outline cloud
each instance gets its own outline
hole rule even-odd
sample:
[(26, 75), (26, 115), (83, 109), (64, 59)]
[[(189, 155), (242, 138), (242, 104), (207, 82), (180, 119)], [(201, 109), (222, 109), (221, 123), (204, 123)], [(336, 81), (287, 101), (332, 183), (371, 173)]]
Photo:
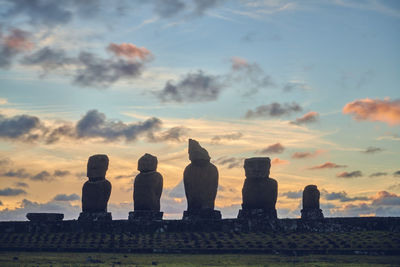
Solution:
[(368, 176), (370, 177), (375, 177), (386, 176), (389, 174), (386, 172), (377, 172), (376, 173), (372, 173), (372, 174)]
[(399, 170), (395, 172), (394, 171), (393, 175), (399, 177), (400, 177), (400, 170)]
[(296, 152), (292, 154), (291, 158), (295, 159), (299, 159), (310, 158), (315, 157), (324, 152), (323, 150), (317, 150), (313, 152)]
[(300, 191), (291, 191), (285, 192), (279, 195), (284, 196), (290, 199), (297, 199), (302, 198), (303, 190), (298, 190)]
[(379, 191), (373, 198), (372, 205), (377, 206), (395, 206), (400, 205), (400, 196), (393, 193), (390, 193), (386, 191)]
[(176, 127), (173, 127), (165, 131), (158, 134), (154, 134), (153, 132), (149, 132), (147, 136), (148, 136), (149, 141), (154, 142), (162, 142), (166, 141), (181, 142), (186, 141), (187, 134), (189, 130), (188, 128), (180, 126)]
[(137, 58), (141, 60), (147, 60), (151, 55), (150, 51), (144, 47), (137, 47), (136, 45), (129, 43), (124, 43), (120, 44), (110, 43), (107, 49), (113, 53), (117, 56), (125, 57), (133, 60)]
[(107, 120), (107, 119), (104, 113), (101, 113), (96, 110), (91, 110), (86, 113), (82, 119), (77, 122), (76, 127), (77, 138), (101, 138), (108, 141), (112, 141), (117, 140), (123, 138), (128, 142), (135, 141), (141, 134), (151, 133), (156, 130), (160, 129), (162, 123), (159, 119), (154, 117), (142, 122), (127, 124), (121, 121), (117, 121)]
[(26, 214), (30, 212), (40, 212), (63, 213), (64, 215), (65, 220), (77, 219), (81, 210), (81, 207), (77, 205), (72, 205), (67, 201), (50, 201), (43, 203), (34, 202), (27, 199), (23, 199), (18, 207), (14, 209), (7, 209), (0, 211), (0, 221), (22, 221), (26, 220)]
[(25, 56), (21, 59), (21, 64), (29, 66), (37, 66), (41, 67), (43, 71), (43, 75), (45, 75), (54, 70), (65, 67), (68, 65), (73, 65), (77, 64), (77, 60), (72, 58), (67, 57), (65, 51), (61, 49), (54, 49), (46, 46), (40, 49), (29, 55)]
[(0, 174), (0, 176), (14, 178), (12, 177), (19, 178), (27, 178), (31, 176), (29, 173), (27, 173), (25, 169), (21, 168), (17, 170), (12, 170), (6, 171)]
[(238, 132), (234, 133), (221, 135), (217, 135), (213, 136), (211, 140), (213, 144), (214, 143), (219, 143), (220, 141), (227, 140), (236, 140), (240, 139), (243, 135), (241, 132)]
[(50, 180), (51, 176), (51, 174), (50, 173), (46, 171), (43, 171), (29, 178), (32, 180), (37, 181), (41, 181)]
[(400, 135), (396, 134), (388, 134), (390, 135), (382, 136), (378, 137), (377, 140), (389, 140), (400, 141)]
[(289, 123), (298, 125), (312, 123), (318, 121), (319, 115), (317, 112), (312, 111), (307, 113), (301, 117), (300, 118), (296, 118), (296, 120)]
[(330, 192), (330, 193), (323, 190), (321, 196), (327, 200), (339, 200), (340, 202), (359, 201), (366, 201), (370, 199), (367, 197), (349, 197), (347, 193), (345, 191), (339, 192)]
[(225, 0), (194, 0), (190, 1), (174, 0), (156, 0), (154, 1), (148, 1), (148, 3), (154, 4), (154, 11), (159, 17), (164, 18), (172, 18), (177, 16), (181, 14), (186, 14), (186, 18), (190, 18), (196, 16), (196, 17), (204, 15), (206, 11), (215, 7), (219, 4)]
[(369, 154), (371, 154), (379, 152), (384, 151), (384, 149), (378, 147), (374, 147), (370, 146), (371, 147), (367, 147), (364, 152), (363, 150), (362, 153)]
[(271, 145), (261, 150), (255, 152), (258, 154), (271, 154), (278, 153), (276, 154), (282, 153), (285, 149), (285, 147), (279, 143), (276, 143)]
[(221, 157), (213, 161), (214, 164), (219, 165), (225, 166), (229, 169), (236, 168), (242, 168), (244, 165), (244, 158), (229, 157), (225, 156), (223, 157)]
[(264, 73), (262, 69), (258, 64), (254, 63), (248, 63), (247, 60), (239, 57), (231, 57), (231, 73), (227, 77), (230, 83), (236, 84), (241, 82), (246, 88), (250, 88), (246, 91), (245, 96), (253, 95), (258, 92), (261, 88), (265, 88), (272, 87), (275, 85), (270, 76)]
[(38, 139), (38, 135), (34, 133), (34, 130), (41, 128), (40, 119), (34, 116), (26, 115), (19, 115), (7, 118), (0, 114), (0, 138), (3, 138), (11, 140), (32, 141)]
[(216, 100), (223, 89), (224, 89), (225, 85), (220, 81), (220, 77), (206, 74), (200, 70), (195, 73), (190, 73), (185, 76), (179, 81), (176, 83), (171, 82), (173, 81), (168, 81), (164, 87), (163, 90), (158, 93), (158, 97), (164, 102), (200, 102), (211, 101)]
[(316, 166), (308, 168), (310, 170), (325, 169), (330, 168), (328, 169), (335, 168), (343, 168), (348, 166), (346, 165), (338, 165), (334, 163), (330, 162), (326, 162), (326, 163)]
[[(10, 170), (2, 172), (0, 172), (0, 176), (3, 177), (13, 178), (28, 179), (35, 181), (49, 181), (54, 179), (54, 177), (62, 177), (72, 174), (68, 171), (60, 170), (55, 170), (52, 175), (49, 171), (44, 170), (37, 173), (30, 173), (25, 170), (25, 169), (21, 168), (20, 169), (14, 170)], [(17, 183), (17, 186), (25, 187), (29, 186), (27, 184), (23, 183)]]
[(144, 68), (145, 63), (151, 59), (150, 55), (150, 51), (145, 48), (139, 48), (132, 44), (124, 43), (120, 45), (112, 43), (108, 46), (108, 50), (112, 51), (114, 56), (107, 59), (101, 58), (90, 52), (81, 51), (77, 57), (71, 57), (67, 56), (64, 50), (45, 47), (37, 51), (30, 55), (26, 56), (21, 60), (21, 64), (31, 66), (39, 66), (42, 70), (44, 75), (56, 70), (64, 68), (68, 66), (76, 72), (73, 75), (73, 83), (80, 86), (87, 87), (107, 88), (120, 80), (127, 80), (136, 78), (140, 76)]
[(163, 18), (169, 18), (176, 15), (184, 10), (186, 6), (184, 1), (179, 0), (156, 0), (154, 6), (154, 12), (158, 15)]
[(0, 196), (16, 196), (24, 194), (26, 194), (26, 191), (21, 189), (7, 188), (3, 189), (0, 189)]
[(271, 164), (274, 165), (280, 165), (289, 164), (290, 162), (286, 160), (284, 160), (277, 158), (275, 158), (271, 160)]
[(395, 125), (400, 124), (400, 100), (391, 100), (387, 98), (383, 100), (366, 98), (364, 99), (356, 100), (352, 102), (346, 104), (343, 109), (343, 114), (351, 114), (355, 120), (360, 121), (366, 120), (371, 121), (378, 121), (385, 122), (389, 125)]
[(3, 206), (3, 204), (1, 200), (0, 202), (0, 206)]
[(307, 84), (299, 82), (290, 82), (284, 85), (283, 89), (284, 92), (289, 92), (293, 91), (293, 90), (298, 88), (304, 90), (309, 90), (310, 88)]
[(107, 87), (121, 79), (127, 79), (139, 77), (142, 71), (143, 67), (143, 62), (135, 62), (123, 60), (105, 59), (100, 58), (91, 53), (87, 52), (81, 52), (78, 58), (80, 65), (74, 78), (74, 83), (78, 85), (83, 86)]
[(68, 195), (64, 194), (60, 194), (56, 195), (53, 199), (55, 201), (71, 201), (80, 200), (80, 197), (76, 194), (75, 193)]
[(30, 186), (26, 183), (22, 182), (18, 182), (14, 183), (15, 186), (20, 187), (28, 188)]
[(23, 31), (19, 29), (12, 29), (10, 33), (3, 37), (0, 31), (0, 68), (7, 68), (11, 66), (12, 61), (18, 54), (26, 52), (33, 48), (33, 44), (30, 40), (30, 33)]
[(342, 172), (337, 174), (336, 177), (341, 178), (352, 178), (364, 176), (363, 175), (361, 171), (353, 171), (351, 172)]
[(302, 109), (298, 104), (294, 102), (292, 103), (288, 103), (282, 104), (275, 102), (270, 104), (258, 106), (254, 111), (249, 109), (245, 115), (245, 118), (249, 119), (251, 118), (264, 117), (268, 116), (275, 117), (286, 115), (288, 115), (294, 112), (300, 112)]

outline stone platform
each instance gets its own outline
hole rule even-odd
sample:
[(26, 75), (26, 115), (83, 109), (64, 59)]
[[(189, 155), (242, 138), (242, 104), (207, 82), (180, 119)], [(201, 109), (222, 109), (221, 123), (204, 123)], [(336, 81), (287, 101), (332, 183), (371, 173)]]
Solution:
[(206, 220), (221, 220), (222, 216), (220, 211), (216, 210), (206, 209), (205, 210), (193, 211), (184, 211), (182, 220), (187, 221)]
[(163, 216), (163, 212), (155, 211), (150, 211), (140, 210), (136, 210), (138, 211), (129, 212), (129, 215), (128, 220), (131, 221), (137, 221), (135, 220), (142, 221), (161, 221)]

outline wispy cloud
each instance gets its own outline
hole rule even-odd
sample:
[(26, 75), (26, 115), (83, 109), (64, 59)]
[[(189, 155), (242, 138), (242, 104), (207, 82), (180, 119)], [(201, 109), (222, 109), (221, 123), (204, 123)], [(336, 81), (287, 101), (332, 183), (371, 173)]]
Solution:
[(282, 144), (278, 143), (277, 143), (270, 145), (263, 149), (257, 151), (256, 153), (259, 154), (267, 154), (282, 153), (285, 149), (285, 148)]
[(325, 162), (327, 163), (323, 163), (323, 164), (308, 168), (310, 170), (326, 169), (339, 168), (343, 168), (348, 166), (344, 165), (339, 165), (335, 163), (329, 162)]
[(289, 123), (298, 125), (312, 123), (317, 122), (319, 118), (319, 114), (317, 112), (311, 111), (302, 116), (303, 117), (296, 118), (296, 120)]
[(325, 152), (324, 150), (317, 150), (313, 152), (296, 152), (292, 154), (291, 158), (296, 159), (302, 159), (315, 157)]
[(268, 117), (276, 117), (286, 115), (288, 115), (294, 112), (298, 112), (302, 111), (302, 109), (300, 105), (294, 102), (292, 103), (286, 103), (282, 104), (275, 102), (273, 102), (273, 103), (256, 107), (255, 110), (248, 110), (245, 115), (245, 118), (251, 119), (249, 118)]
[(369, 146), (371, 147), (367, 147), (364, 151), (360, 151), (363, 153), (368, 154), (373, 154), (375, 153), (384, 151), (384, 149), (377, 147)]
[(362, 172), (360, 171), (353, 171), (351, 172), (342, 172), (337, 174), (336, 177), (341, 178), (354, 178), (363, 176)]
[(0, 196), (16, 196), (26, 194), (26, 191), (21, 189), (10, 188), (6, 188), (4, 189), (0, 189)]

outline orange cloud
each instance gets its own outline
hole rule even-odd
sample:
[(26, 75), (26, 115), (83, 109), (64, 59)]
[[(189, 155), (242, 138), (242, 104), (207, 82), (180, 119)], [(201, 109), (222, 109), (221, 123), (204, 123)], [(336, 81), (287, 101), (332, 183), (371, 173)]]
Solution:
[(394, 100), (392, 101), (388, 98), (383, 100), (366, 98), (366, 99), (357, 100), (347, 104), (344, 106), (343, 111), (344, 114), (352, 114), (355, 119), (359, 121), (364, 120), (385, 122), (390, 125), (395, 125), (400, 124), (400, 100)]
[(290, 162), (286, 160), (283, 160), (278, 158), (274, 158), (271, 162), (273, 164), (278, 165), (289, 164)]
[(311, 170), (320, 169), (334, 168), (338, 168), (347, 167), (346, 165), (338, 165), (334, 163), (330, 162), (326, 162), (326, 163), (316, 166), (308, 168)]
[(232, 69), (237, 70), (238, 70), (244, 67), (248, 67), (249, 66), (248, 62), (244, 59), (239, 57), (232, 57), (231, 59), (232, 65)]
[(11, 34), (5, 37), (4, 39), (4, 43), (6, 47), (19, 51), (28, 51), (32, 49), (33, 47), (33, 43), (29, 41), (28, 34), (27, 32), (17, 29), (13, 29), (15, 30), (12, 30)]
[(138, 47), (133, 44), (128, 43), (124, 43), (120, 44), (111, 43), (108, 47), (107, 49), (112, 52), (116, 55), (121, 56), (132, 59), (138, 58), (142, 60), (148, 59), (151, 55), (150, 51), (147, 49), (143, 47)]

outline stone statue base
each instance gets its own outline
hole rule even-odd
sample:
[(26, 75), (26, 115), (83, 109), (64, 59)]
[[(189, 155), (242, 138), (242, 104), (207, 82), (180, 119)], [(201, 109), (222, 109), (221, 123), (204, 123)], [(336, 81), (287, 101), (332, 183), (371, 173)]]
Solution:
[(112, 221), (112, 217), (111, 212), (81, 212), (77, 221), (84, 222), (103, 221)]
[(276, 209), (270, 209), (266, 210), (262, 209), (240, 209), (237, 218), (240, 219), (247, 219), (266, 220), (276, 220), (277, 218), (277, 214)]
[(27, 213), (26, 216), (30, 221), (35, 222), (47, 222), (62, 221), (64, 217), (64, 214), (60, 213)]
[(319, 220), (324, 219), (324, 216), (321, 209), (302, 209), (301, 212), (301, 219), (306, 220)]
[(216, 210), (207, 209), (203, 210), (189, 211), (184, 211), (182, 220), (188, 221), (195, 220), (221, 220), (222, 216), (220, 211)]
[(148, 210), (136, 210), (138, 211), (129, 212), (129, 215), (128, 220), (131, 221), (156, 221), (160, 220), (161, 221), (163, 216), (163, 212)]

